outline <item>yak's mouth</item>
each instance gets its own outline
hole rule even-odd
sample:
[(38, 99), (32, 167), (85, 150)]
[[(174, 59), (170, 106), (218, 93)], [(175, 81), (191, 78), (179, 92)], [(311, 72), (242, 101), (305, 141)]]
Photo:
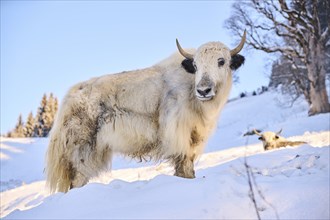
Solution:
[(197, 99), (201, 101), (209, 101), (213, 99), (214, 95), (202, 96), (198, 94), (196, 94)]
[(203, 101), (209, 101), (213, 99), (216, 94), (216, 92), (214, 88), (210, 86), (211, 87), (198, 87), (196, 90), (195, 94), (198, 100)]

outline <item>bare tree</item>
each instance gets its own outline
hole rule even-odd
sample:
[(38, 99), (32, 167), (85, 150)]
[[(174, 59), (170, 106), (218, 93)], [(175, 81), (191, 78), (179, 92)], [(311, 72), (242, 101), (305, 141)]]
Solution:
[[(304, 64), (298, 61), (296, 62), (302, 64), (298, 66), (298, 68), (292, 65), (290, 61), (283, 56), (282, 55), (279, 59), (273, 62), (272, 67), (270, 78), (269, 87), (279, 88), (282, 93), (286, 96), (286, 99), (282, 106), (292, 107), (293, 103), (303, 94), (307, 100), (309, 96), (306, 89), (302, 90), (300, 85), (297, 83), (297, 79), (301, 75), (303, 76), (307, 74), (307, 70)], [(307, 88), (309, 84), (303, 77), (300, 77), (300, 84), (304, 84), (304, 88)], [(310, 103), (310, 101), (307, 102)]]
[(330, 44), (329, 38), (330, 36), (330, 17), (329, 13), (330, 9), (330, 5), (329, 1), (317, 0), (292, 0), (289, 5), (285, 0), (253, 0), (249, 1), (240, 1), (233, 4), (233, 13), (230, 18), (226, 21), (225, 26), (232, 31), (234, 35), (241, 36), (242, 30), (246, 29), (248, 34), (246, 43), (252, 48), (269, 53), (280, 53), (295, 67), (300, 69), (299, 65), (304, 65), (307, 71), (302, 71), (298, 74), (292, 73), (296, 84), (304, 95), (306, 100), (309, 104), (309, 115), (313, 115), (326, 112), (330, 112), (330, 106), (326, 89), (326, 60), (329, 59), (326, 51)]

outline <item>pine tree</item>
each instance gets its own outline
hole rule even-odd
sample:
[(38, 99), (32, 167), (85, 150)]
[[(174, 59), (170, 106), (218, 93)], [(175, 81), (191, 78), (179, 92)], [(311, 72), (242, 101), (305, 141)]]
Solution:
[(38, 112), (36, 118), (36, 123), (34, 131), (36, 136), (41, 137), (47, 137), (52, 127), (54, 119), (55, 116), (58, 108), (58, 104), (57, 97), (56, 99), (52, 93), (51, 93), (48, 99), (46, 94), (43, 95), (43, 96), (40, 107), (38, 108)]
[(58, 109), (58, 99), (51, 93), (48, 99), (46, 94), (44, 94), (41, 101), (40, 106), (34, 119), (32, 112), (29, 113), (26, 124), (25, 126), (22, 120), (22, 115), (19, 116), (17, 124), (13, 130), (7, 133), (7, 137), (13, 137), (11, 138), (22, 137), (47, 137), (52, 127), (56, 113)]
[(33, 114), (34, 113), (30, 112), (27, 119), (25, 126), (24, 134), (25, 132), (25, 137), (33, 137), (35, 136), (34, 131), (35, 124), (35, 120), (33, 116)]
[(49, 107), (50, 112), (49, 113), (50, 122), (49, 120), (50, 125), (49, 123), (49, 125), (50, 130), (53, 124), (54, 120), (58, 107), (58, 103), (57, 98), (53, 96), (53, 93), (51, 93), (47, 103)]
[(12, 136), (13, 132), (12, 131), (8, 131), (10, 132), (7, 132), (6, 137), (10, 138), (14, 137)]
[(44, 112), (42, 116), (43, 122), (44, 122), (43, 133), (43, 137), (47, 137), (51, 129), (53, 123), (54, 117), (53, 108), (54, 110), (54, 98), (52, 93), (51, 92), (49, 99), (48, 99), (44, 108)]
[(20, 114), (18, 118), (18, 121), (13, 132), (11, 133), (11, 137), (18, 138), (20, 138), (25, 137), (24, 132), (24, 124), (22, 119), (22, 115)]
[(40, 108), (39, 106), (35, 121), (35, 125), (34, 132), (37, 137), (44, 137), (45, 123), (44, 119), (45, 117), (44, 115), (46, 110), (47, 100), (47, 96), (48, 95), (44, 94), (41, 101)]

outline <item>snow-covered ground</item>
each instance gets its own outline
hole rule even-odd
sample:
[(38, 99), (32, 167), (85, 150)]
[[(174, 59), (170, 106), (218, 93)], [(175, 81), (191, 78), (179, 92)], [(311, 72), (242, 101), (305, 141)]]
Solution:
[[(141, 219), (209, 219), (257, 219), (256, 211), (250, 196), (247, 171), (245, 161), (251, 169), (253, 189), (259, 214), (262, 219), (330, 219), (329, 164), (330, 128), (330, 114), (323, 114), (307, 118), (307, 106), (303, 100), (298, 100), (290, 109), (279, 105), (279, 100), (283, 103), (283, 97), (275, 92), (268, 92), (258, 96), (248, 97), (229, 102), (223, 111), (216, 130), (203, 154), (196, 163), (196, 179), (184, 179), (173, 176), (173, 168), (166, 163), (140, 163), (118, 156), (114, 158), (113, 170), (94, 179), (84, 187), (72, 190), (65, 194), (61, 193), (49, 195), (46, 189), (43, 172), (44, 164), (44, 155), (47, 147), (48, 139), (1, 139), (1, 149), (0, 153), (1, 163), (1, 217), (5, 219), (116, 219), (120, 218)], [(265, 152), (257, 136), (243, 136), (244, 133), (253, 128), (276, 131), (283, 127), (282, 135), (292, 140), (301, 140), (309, 143), (298, 147), (288, 147)]]

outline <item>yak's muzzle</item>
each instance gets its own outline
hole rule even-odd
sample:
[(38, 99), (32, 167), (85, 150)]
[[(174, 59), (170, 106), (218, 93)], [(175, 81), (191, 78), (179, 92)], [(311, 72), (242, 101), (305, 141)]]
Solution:
[(203, 101), (207, 101), (212, 99), (215, 95), (215, 88), (214, 84), (210, 79), (210, 78), (207, 74), (203, 74), (203, 76), (199, 82), (196, 87), (196, 96), (199, 100)]

